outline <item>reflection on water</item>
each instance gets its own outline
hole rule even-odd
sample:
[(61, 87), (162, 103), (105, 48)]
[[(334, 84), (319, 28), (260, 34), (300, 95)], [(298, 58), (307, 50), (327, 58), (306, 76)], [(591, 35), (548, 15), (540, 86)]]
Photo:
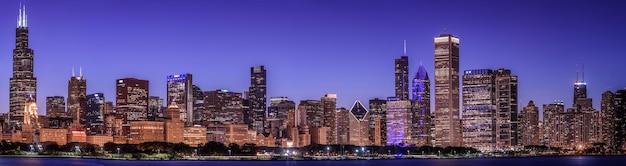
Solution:
[(570, 166), (594, 166), (598, 165), (605, 166), (621, 166), (626, 165), (626, 156), (564, 156), (562, 157), (541, 157), (519, 158), (487, 158), (465, 159), (424, 159), (402, 160), (364, 160), (342, 161), (131, 161), (109, 160), (104, 160), (72, 158), (0, 158), (0, 166), (20, 166), (24, 165), (31, 166), (86, 166), (145, 166), (204, 166), (208, 165), (223, 166), (319, 166), (402, 166), (406, 165), (425, 166), (482, 166), (487, 165), (510, 166), (557, 166), (561, 165)]

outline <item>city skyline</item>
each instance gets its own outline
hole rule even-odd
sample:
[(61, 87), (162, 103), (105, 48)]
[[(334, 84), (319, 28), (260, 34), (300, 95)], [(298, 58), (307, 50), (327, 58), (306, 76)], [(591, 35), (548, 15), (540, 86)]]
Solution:
[[(38, 80), (37, 99), (39, 107), (45, 106), (45, 98), (49, 96), (64, 96), (67, 92), (67, 80), (72, 76), (70, 70), (82, 67), (88, 85), (87, 94), (102, 93), (111, 101), (115, 95), (114, 80), (131, 77), (150, 81), (150, 96), (166, 97), (166, 76), (179, 73), (189, 73), (194, 75), (195, 84), (204, 90), (227, 89), (242, 93), (249, 87), (249, 67), (263, 65), (268, 69), (267, 97), (286, 96), (297, 102), (308, 99), (316, 100), (327, 93), (337, 94), (337, 107), (350, 107), (355, 100), (365, 101), (393, 96), (393, 60), (403, 55), (402, 41), (407, 39), (407, 55), (409, 59), (409, 74), (416, 72), (418, 64), (423, 63), (428, 73), (433, 73), (432, 38), (443, 33), (450, 33), (460, 38), (462, 42), (460, 71), (477, 68), (508, 68), (520, 76), (519, 103), (520, 108), (532, 98), (537, 105), (548, 104), (555, 100), (564, 100), (566, 106), (572, 105), (571, 89), (575, 80), (576, 65), (585, 62), (589, 97), (594, 99), (594, 108), (599, 109), (601, 92), (622, 89), (626, 79), (609, 75), (624, 57), (619, 56), (618, 48), (625, 43), (618, 39), (592, 37), (587, 34), (565, 34), (597, 28), (583, 25), (561, 31), (534, 25), (526, 27), (543, 33), (544, 37), (558, 38), (564, 35), (582, 36), (572, 41), (550, 40), (544, 42), (562, 42), (560, 46), (541, 47), (542, 43), (531, 36), (518, 38), (520, 34), (511, 34), (484, 32), (475, 28), (490, 28), (480, 25), (464, 27), (462, 23), (456, 24), (437, 22), (424, 31), (403, 29), (395, 33), (384, 31), (380, 32), (393, 36), (366, 40), (377, 35), (373, 23), (360, 29), (359, 24), (365, 24), (365, 18), (343, 13), (339, 18), (327, 20), (336, 28), (323, 29), (322, 37), (308, 36), (292, 31), (281, 32), (280, 26), (269, 26), (262, 22), (251, 22), (250, 26), (261, 25), (258, 30), (242, 28), (240, 23), (208, 15), (206, 20), (188, 20), (190, 24), (200, 24), (192, 30), (205, 36), (210, 44), (196, 45), (191, 50), (179, 50), (189, 43), (175, 44), (181, 39), (174, 36), (180, 29), (162, 25), (150, 25), (179, 19), (175, 18), (153, 20), (159, 16), (147, 17), (146, 24), (131, 23), (129, 29), (107, 29), (102, 23), (90, 25), (90, 16), (102, 19), (105, 15), (89, 12), (85, 16), (70, 20), (66, 12), (55, 11), (54, 6), (61, 4), (73, 6), (80, 10), (94, 9), (108, 11), (115, 7), (97, 9), (98, 3), (116, 5), (122, 1), (98, 2), (55, 3), (43, 1), (28, 1), (30, 41), (29, 47), (36, 51), (35, 74)], [(0, 49), (6, 70), (1, 71), (0, 76), (6, 78), (12, 77), (8, 68), (14, 43), (15, 18), (19, 1), (0, 1)], [(120, 14), (103, 20), (112, 23), (123, 15), (156, 12), (160, 9), (171, 9), (171, 14), (181, 10), (182, 4), (167, 2), (160, 4), (148, 4), (137, 2), (128, 2), (128, 6), (114, 6), (121, 9)], [(272, 14), (296, 11), (281, 8), (276, 12), (266, 12), (257, 17), (251, 12), (229, 17), (253, 21), (258, 17), (276, 21), (289, 18)], [(199, 11), (201, 6), (219, 8), (221, 4), (227, 8), (235, 6), (224, 2), (197, 2), (197, 6), (184, 4), (192, 9), (186, 12), (211, 13)], [(303, 31), (316, 31), (305, 21), (294, 20), (297, 24), (286, 29), (301, 27)], [(172, 58), (193, 58), (188, 65), (168, 64)], [(381, 18), (370, 16), (374, 21), (384, 22), (387, 17), (395, 16), (384, 9)], [(82, 31), (73, 34), (67, 33), (59, 27), (82, 27)], [(148, 10), (129, 11), (141, 5), (153, 5), (155, 11)], [(299, 9), (308, 4), (285, 2), (280, 4)], [(145, 50), (124, 46), (159, 39), (150, 44), (138, 45)], [(608, 25), (615, 29), (626, 26), (618, 23), (601, 23), (603, 28)], [(314, 21), (323, 18), (310, 15), (303, 11), (298, 16), (305, 16)], [(0, 113), (8, 112), (8, 102), (1, 102)], [(385, 4), (382, 8), (407, 8), (397, 4)], [(216, 24), (212, 21), (230, 24), (241, 29), (227, 31), (229, 24)], [(518, 39), (511, 42), (490, 39), (504, 37)], [(594, 16), (608, 16), (611, 10), (598, 12)], [(366, 9), (374, 8), (373, 2), (362, 2)], [(516, 25), (509, 25), (509, 31), (523, 31), (524, 27), (510, 28)], [(584, 7), (579, 3), (571, 3), (564, 7)], [(348, 26), (339, 26), (341, 19), (348, 19)], [(601, 6), (590, 6), (587, 12), (601, 9)], [(307, 39), (317, 40), (306, 44), (295, 44)], [(344, 45), (323, 45), (328, 41), (333, 41)], [(318, 2), (310, 5), (319, 7), (329, 2)], [(364, 9), (354, 9), (362, 15), (368, 15)], [(502, 47), (507, 51), (486, 49), (491, 47)], [(145, 59), (145, 65), (135, 65), (139, 59)], [(251, 10), (262, 10), (258, 7), (243, 5)], [(303, 39), (289, 38), (290, 35), (302, 35)], [(623, 36), (624, 32), (614, 32), (611, 36)], [(202, 37), (190, 35), (197, 41), (203, 42)], [(0, 100), (9, 101), (7, 95), (0, 95)], [(364, 32), (347, 32), (351, 27)], [(105, 30), (110, 36), (99, 34), (98, 30)], [(249, 33), (238, 40), (238, 33)], [(110, 41), (115, 38), (129, 40), (116, 42)], [(389, 30), (393, 25), (377, 27)], [(577, 11), (564, 14), (552, 17), (559, 18)], [(322, 45), (321, 50), (315, 50), (314, 45)], [(274, 39), (272, 43), (258, 39)], [(8, 80), (0, 84), (8, 88)], [(570, 49), (572, 56), (561, 49)], [(266, 6), (277, 5), (270, 3), (259, 3)], [(44, 109), (39, 109), (38, 114), (45, 114)], [(585, 21), (573, 22), (567, 23), (575, 25)], [(604, 62), (607, 57), (616, 60)], [(202, 29), (218, 25), (215, 29)], [(347, 2), (337, 2), (340, 7)], [(147, 36), (158, 32), (162, 35)], [(113, 25), (125, 27), (119, 22)], [(292, 56), (307, 52), (304, 56)], [(234, 14), (223, 9), (218, 11)], [(319, 58), (332, 60), (315, 61)], [(416, 2), (401, 2), (412, 5)], [(331, 8), (329, 12), (340, 12)], [(325, 10), (304, 8), (315, 11)], [(553, 37), (549, 32), (557, 32)], [(531, 56), (528, 60), (523, 54)], [(159, 63), (147, 63), (154, 60)], [(595, 45), (591, 42), (604, 43)], [(97, 57), (103, 60), (93, 60)]]

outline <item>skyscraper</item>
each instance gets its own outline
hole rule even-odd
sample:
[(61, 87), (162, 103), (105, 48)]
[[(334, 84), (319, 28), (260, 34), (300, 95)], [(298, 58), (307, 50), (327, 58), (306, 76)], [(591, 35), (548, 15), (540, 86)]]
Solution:
[(494, 70), (495, 80), (494, 82), (496, 103), (497, 104), (496, 113), (496, 128), (496, 142), (498, 148), (506, 148), (518, 145), (518, 126), (519, 122), (518, 117), (517, 89), (518, 81), (517, 76), (511, 74), (510, 70), (501, 68), (497, 70)]
[(368, 126), (369, 125), (368, 120), (369, 112), (361, 102), (357, 100), (353, 105), (350, 110), (349, 119), (349, 133), (348, 131), (349, 144), (357, 146), (366, 146), (370, 145), (370, 142), (368, 136), (369, 135)]
[(194, 123), (192, 122), (193, 112), (193, 104), (194, 102), (192, 88), (192, 75), (188, 73), (187, 74), (171, 75), (167, 76), (167, 100), (168, 104), (175, 100), (178, 105), (178, 107), (181, 112), (180, 118), (185, 122), (185, 125), (190, 126)]
[(193, 85), (192, 89), (193, 107), (193, 117), (192, 117), (194, 125), (198, 125), (202, 124), (202, 119), (203, 111), (205, 110), (204, 105), (204, 93), (199, 86)]
[(615, 137), (614, 144), (613, 146), (617, 149), (624, 149), (626, 146), (626, 89), (620, 89), (615, 92), (614, 99), (614, 123)]
[(411, 110), (412, 116), (411, 135), (413, 142), (419, 146), (424, 145), (428, 145), (432, 139), (431, 137), (430, 126), (431, 126), (430, 121), (431, 114), (430, 113), (430, 81), (427, 73), (423, 65), (420, 65), (412, 83), (412, 112)]
[(305, 120), (303, 122), (306, 126), (318, 128), (322, 127), (324, 115), (324, 113), (322, 109), (321, 102), (318, 100), (301, 100), (298, 106), (298, 112), (299, 110), (302, 114)]
[(400, 99), (401, 100), (409, 100), (409, 68), (408, 70), (409, 63), (408, 56), (406, 56), (406, 40), (404, 43), (404, 54), (399, 59), (395, 59), (395, 97)]
[(434, 38), (435, 80), (435, 112), (435, 146), (443, 147), (450, 146), (461, 146), (462, 139), (461, 132), (459, 110), (459, 38), (453, 36), (449, 34), (443, 34)]
[(147, 119), (147, 115), (149, 99), (149, 80), (142, 80), (134, 78), (125, 78), (116, 80), (116, 112), (122, 115), (122, 118), (125, 125), (129, 121), (138, 121)]
[(463, 145), (475, 148), (484, 151), (495, 150), (496, 146), (495, 112), (496, 106), (494, 74), (492, 69), (477, 69), (475, 70), (468, 70), (464, 71), (462, 87), (463, 87), (463, 114), (462, 118), (463, 132)]
[(86, 102), (85, 113), (86, 125), (87, 133), (92, 135), (99, 134), (104, 134), (104, 118), (105, 100), (103, 93), (94, 93), (96, 94), (91, 94), (86, 96)]
[(543, 107), (543, 116), (544, 134), (543, 132), (544, 138), (544, 144), (547, 146), (555, 147), (559, 147), (560, 145), (559, 131), (560, 123), (559, 115), (563, 113), (564, 113), (564, 105), (562, 101), (555, 101), (554, 103), (550, 104), (544, 104)]
[(409, 144), (411, 140), (411, 133), (410, 135), (411, 127), (411, 100), (400, 100), (394, 97), (390, 97), (385, 105), (387, 106), (386, 113), (386, 123), (387, 140), (386, 145), (397, 145), (401, 143), (405, 144)]
[(369, 140), (373, 146), (377, 146), (386, 145), (387, 141), (387, 130), (386, 123), (387, 111), (386, 100), (376, 98), (369, 100), (369, 114), (368, 118), (369, 124)]
[(321, 98), (321, 102), (323, 114), (323, 120), (322, 125), (323, 127), (327, 127), (329, 128), (328, 132), (326, 136), (328, 137), (327, 140), (329, 144), (336, 144), (338, 143), (337, 138), (337, 126), (336, 117), (337, 99), (337, 95), (335, 94), (326, 94)]
[(521, 130), (521, 136), (520, 145), (526, 146), (529, 145), (540, 145), (540, 142), (541, 134), (539, 131), (539, 111), (538, 106), (537, 108), (532, 100), (531, 100), (526, 107), (523, 108), (521, 112), (521, 125), (519, 126)]
[(615, 118), (616, 120), (615, 113), (616, 113), (614, 100), (615, 102), (615, 95), (612, 91), (607, 91), (602, 93), (601, 106), (601, 126), (602, 124), (601, 134), (602, 142), (606, 143), (607, 147), (611, 148), (609, 149), (613, 149), (616, 147), (615, 144), (616, 137), (615, 132), (616, 123)]
[(75, 76), (74, 69), (72, 69), (72, 77), (68, 81), (68, 98), (67, 105), (68, 113), (73, 119), (74, 127), (84, 128), (86, 124), (85, 110), (86, 98), (86, 89), (87, 85), (86, 81), (82, 75), (82, 67), (79, 72), (79, 76)]
[(23, 122), (26, 101), (30, 98), (36, 101), (37, 83), (36, 77), (34, 75), (34, 51), (29, 46), (29, 29), (27, 23), (27, 18), (25, 4), (20, 4), (19, 14), (17, 22), (15, 50), (13, 48), (13, 71), (11, 79), (10, 77), (9, 102), (10, 106), (9, 113), (12, 122)]
[(337, 144), (345, 145), (350, 144), (351, 144), (350, 139), (351, 139), (349, 133), (351, 132), (350, 119), (352, 115), (350, 115), (350, 111), (345, 108), (341, 107), (343, 108), (338, 108), (337, 107), (336, 112), (337, 132)]
[(576, 74), (577, 74), (575, 83), (574, 84), (574, 94), (573, 99), (574, 107), (590, 107), (591, 101), (588, 101), (588, 103), (585, 103), (585, 102), (587, 98), (586, 84), (584, 80), (584, 63), (582, 66), (582, 79), (580, 80), (579, 81), (578, 70), (577, 68)]
[(250, 127), (255, 130), (259, 133), (261, 133), (265, 130), (263, 128), (266, 117), (267, 97), (266, 98), (267, 92), (266, 85), (266, 71), (264, 66), (255, 66), (251, 68), (251, 76), (250, 78), (251, 82), (249, 90), (249, 96), (248, 96), (250, 104), (249, 105), (250, 109), (249, 115), (253, 121)]

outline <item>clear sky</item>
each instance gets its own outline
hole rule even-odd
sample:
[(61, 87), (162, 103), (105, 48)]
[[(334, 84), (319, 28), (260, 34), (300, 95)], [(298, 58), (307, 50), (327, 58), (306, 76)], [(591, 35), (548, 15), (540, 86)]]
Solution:
[[(367, 100), (377, 97), (385, 98), (394, 94), (394, 59), (402, 55), (402, 43), (406, 38), (412, 79), (421, 61), (433, 79), (433, 37), (446, 31), (460, 38), (460, 70), (483, 68), (508, 68), (519, 77), (519, 105), (524, 106), (532, 99), (539, 105), (562, 99), (568, 107), (572, 104), (576, 65), (584, 62), (589, 95), (598, 109), (601, 93), (608, 90), (612, 91), (626, 87), (626, 79), (623, 67), (626, 57), (622, 49), (626, 46), (626, 1), (620, 0), (573, 1), (569, 0), (492, 1), (482, 0), (415, 1), (313, 0), (227, 0), (88, 0), (28, 0), (27, 9), (31, 48), (35, 49), (35, 75), (38, 80), (38, 96), (39, 114), (45, 114), (45, 96), (67, 95), (67, 81), (71, 75), (71, 69), (82, 67), (84, 76), (87, 80), (87, 93), (103, 92), (108, 101), (114, 101), (115, 86), (114, 81), (119, 78), (134, 77), (150, 80), (150, 95), (165, 97), (167, 74), (193, 73), (194, 83), (204, 90), (227, 89), (242, 92), (249, 87), (250, 66), (265, 65), (268, 73), (268, 96), (286, 96), (297, 102), (303, 99), (319, 99), (326, 93), (338, 93), (338, 107), (350, 107), (354, 100), (360, 100), (367, 104)], [(20, 0), (1, 0), (0, 6), (0, 78), (5, 78), (0, 83), (0, 112), (8, 112), (9, 79), (12, 71), (12, 51), (14, 47), (16, 22)]]

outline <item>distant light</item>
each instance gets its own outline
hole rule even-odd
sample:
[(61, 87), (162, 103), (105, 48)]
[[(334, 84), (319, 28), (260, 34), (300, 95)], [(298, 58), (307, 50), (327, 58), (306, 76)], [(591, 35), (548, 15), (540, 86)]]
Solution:
[(220, 91), (226, 93), (230, 91), (226, 89), (221, 89)]
[(118, 80), (118, 83), (123, 83), (123, 80)]

